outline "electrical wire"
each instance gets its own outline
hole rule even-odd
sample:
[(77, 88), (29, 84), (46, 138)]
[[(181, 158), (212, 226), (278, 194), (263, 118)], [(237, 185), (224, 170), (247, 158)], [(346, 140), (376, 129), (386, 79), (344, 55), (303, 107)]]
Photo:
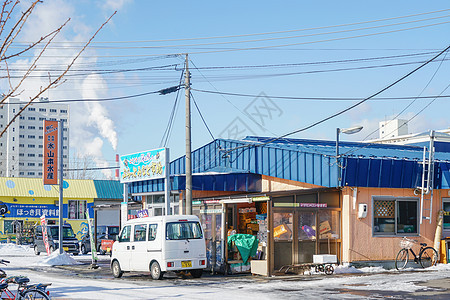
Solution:
[[(362, 98), (346, 97), (305, 97), (285, 96), (265, 95), (269, 98), (288, 100), (300, 100), (323, 101), (358, 101)], [(450, 95), (431, 95), (429, 96), (420, 96), (398, 97), (376, 97), (373, 99), (380, 100), (404, 100), (419, 99), (442, 98), (450, 98)], [(216, 91), (207, 90), (199, 89), (192, 88), (193, 91), (212, 94), (224, 95), (242, 97), (256, 98), (261, 95), (252, 94), (236, 93)]]
[[(167, 126), (160, 143), (160, 146), (162, 146), (166, 147), (168, 143), (173, 126), (174, 121), (178, 103), (180, 89), (178, 89), (176, 93), (176, 96), (174, 104), (170, 115), (169, 118)], [(184, 69), (183, 68), (179, 81), (179, 85), (177, 86), (181, 86), (184, 73)]]
[[(113, 44), (124, 43), (151, 43), (162, 42), (185, 41), (197, 40), (216, 39), (224, 39), (266, 35), (282, 34), (294, 32), (309, 31), (350, 26), (374, 23), (394, 20), (414, 17), (445, 12), (450, 11), (450, 9), (444, 9), (440, 10), (421, 13), (401, 16), (381, 19), (358, 22), (342, 24), (316, 27), (290, 30), (278, 31), (259, 33), (255, 33), (235, 35), (216, 36), (206, 37), (187, 38), (169, 39), (151, 40), (129, 41), (96, 41), (91, 44), (102, 44), (109, 43)], [(84, 42), (69, 42), (65, 41), (63, 42), (54, 42), (55, 44), (62, 43), (82, 44)], [(27, 45), (31, 42), (22, 42), (23, 45)]]
[[(412, 117), (410, 118), (403, 124), (399, 127), (400, 129), (403, 125), (404, 126), (414, 119), (434, 102), (441, 95), (450, 87), (450, 83), (444, 90), (442, 90), (440, 94), (433, 99), (418, 112)], [(348, 151), (342, 154), (342, 156), (350, 155), (354, 153), (359, 150), (366, 148), (370, 146), (379, 143), (367, 143), (367, 144), (361, 147), (354, 147)], [(441, 67), (443, 60), (441, 60), (441, 63), (432, 76), (419, 95), (422, 94), (432, 81)], [(413, 100), (410, 104), (405, 107), (404, 109), (387, 123), (391, 122), (396, 119), (408, 108), (417, 100)], [(366, 136), (363, 140), (366, 140), (369, 136), (378, 131), (379, 131), (379, 128), (378, 128)], [(394, 131), (390, 132), (388, 135), (392, 134)], [(447, 51), (445, 55), (447, 55), (449, 51)]]
[(373, 98), (392, 87), (398, 83), (402, 81), (433, 61), (444, 53), (450, 49), (450, 46), (447, 46), (446, 48), (423, 64), (417, 67), (392, 83), (377, 92), (346, 108), (340, 111), (320, 120), (315, 122), (312, 124), (297, 130), (288, 133), (276, 138), (274, 138), (265, 143), (240, 146), (233, 149), (228, 150), (224, 152), (224, 157), (229, 153), (233, 151), (241, 148), (258, 147), (272, 143), (276, 141), (284, 138), (293, 134), (305, 131), (338, 116), (356, 107)]
[(215, 138), (206, 122), (198, 106), (192, 93), (190, 93), (190, 95), (192, 98), (195, 106), (205, 126), (213, 140), (215, 140)]

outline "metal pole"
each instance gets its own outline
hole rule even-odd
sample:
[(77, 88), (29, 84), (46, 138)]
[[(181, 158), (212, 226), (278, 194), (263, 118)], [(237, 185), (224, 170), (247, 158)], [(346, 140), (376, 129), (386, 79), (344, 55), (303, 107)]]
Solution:
[(190, 100), (190, 74), (188, 66), (188, 54), (186, 54), (185, 65), (186, 65), (185, 78), (185, 104), (186, 108), (185, 109), (186, 117), (185, 121), (186, 131), (186, 159), (185, 163), (186, 173), (186, 189), (185, 187), (186, 195), (185, 199), (186, 203), (186, 214), (192, 214), (192, 175), (191, 152), (191, 123)]
[(170, 157), (169, 148), (165, 148), (165, 215), (171, 215), (170, 206), (170, 196), (171, 192), (170, 187)]
[(336, 187), (339, 187), (340, 181), (340, 174), (339, 157), (339, 138), (340, 130), (338, 127), (336, 130), (336, 160), (337, 178), (337, 182)]
[(59, 254), (63, 254), (63, 120), (62, 122), (60, 119), (58, 128), (59, 132), (59, 155), (58, 153), (59, 159), (59, 213)]

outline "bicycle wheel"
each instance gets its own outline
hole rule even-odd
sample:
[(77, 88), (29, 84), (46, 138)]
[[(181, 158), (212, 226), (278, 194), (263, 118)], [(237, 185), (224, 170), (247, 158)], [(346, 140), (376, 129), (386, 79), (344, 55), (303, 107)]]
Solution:
[(437, 264), (438, 256), (438, 254), (436, 250), (432, 247), (426, 247), (420, 252), (419, 261), (422, 267), (425, 268), (433, 266)]
[(44, 291), (37, 289), (29, 289), (24, 292), (22, 297), (18, 298), (20, 299), (29, 300), (41, 300), (45, 299), (46, 300), (50, 300), (50, 298)]
[(404, 248), (398, 252), (398, 253), (396, 257), (395, 264), (396, 269), (399, 270), (405, 268), (408, 262), (409, 258), (409, 253), (408, 249)]

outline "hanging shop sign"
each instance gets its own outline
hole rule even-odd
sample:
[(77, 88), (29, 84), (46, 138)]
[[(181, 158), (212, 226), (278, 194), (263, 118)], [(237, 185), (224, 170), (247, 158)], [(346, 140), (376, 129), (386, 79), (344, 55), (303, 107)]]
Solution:
[(50, 121), (44, 120), (44, 143), (43, 147), (44, 151), (43, 156), (43, 181), (44, 185), (54, 185), (58, 184), (58, 125), (59, 127), (58, 121)]
[(159, 148), (161, 149), (157, 149), (131, 154), (120, 156), (119, 168), (120, 174), (120, 182), (123, 183), (161, 178), (165, 178), (166, 166), (166, 148)]
[(270, 197), (268, 196), (259, 196), (257, 197), (252, 197), (252, 201), (254, 202), (265, 201), (269, 201), (270, 199)]
[(306, 208), (325, 208), (327, 207), (327, 203), (299, 203), (299, 207)]
[(210, 214), (223, 213), (223, 210), (221, 209), (200, 209), (200, 213), (203, 214)]
[(309, 208), (325, 208), (327, 207), (327, 203), (274, 203), (273, 206), (276, 207), (292, 207)]

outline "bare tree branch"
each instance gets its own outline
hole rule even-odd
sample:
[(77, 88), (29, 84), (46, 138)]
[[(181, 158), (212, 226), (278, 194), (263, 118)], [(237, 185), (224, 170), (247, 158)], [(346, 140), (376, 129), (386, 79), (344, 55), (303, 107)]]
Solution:
[[(39, 0), (35, 0), (30, 6), (22, 15), (20, 19), (14, 24), (6, 38), (5, 38), (1, 47), (0, 48), (0, 60), (2, 60), (4, 56), (4, 55), (11, 44), (15, 39), (20, 32), (29, 16), (31, 14), (35, 7), (37, 3), (42, 2)], [(14, 5), (14, 6), (18, 4), (18, 0)]]
[[(71, 62), (67, 67), (55, 80), (51, 81), (48, 85), (43, 88), (41, 87), (40, 91), (34, 96), (30, 98), (29, 102), (13, 117), (0, 134), (0, 139), (10, 126), (20, 115), (27, 107), (31, 105), (33, 101), (39, 98), (44, 93), (51, 88), (61, 83), (61, 79), (65, 76), (80, 56), (85, 50), (98, 33), (111, 19), (117, 12), (116, 10), (98, 29), (93, 35), (86, 43), (82, 49), (77, 53)], [(25, 79), (35, 68), (37, 62), (53, 39), (60, 31), (65, 25), (68, 21), (66, 21), (54, 35), (47, 42), (45, 47), (41, 51), (38, 56), (30, 67), (28, 71), (24, 76), (19, 84), (15, 90), (20, 86)], [(0, 103), (0, 104), (4, 102), (7, 97), (4, 97)]]

